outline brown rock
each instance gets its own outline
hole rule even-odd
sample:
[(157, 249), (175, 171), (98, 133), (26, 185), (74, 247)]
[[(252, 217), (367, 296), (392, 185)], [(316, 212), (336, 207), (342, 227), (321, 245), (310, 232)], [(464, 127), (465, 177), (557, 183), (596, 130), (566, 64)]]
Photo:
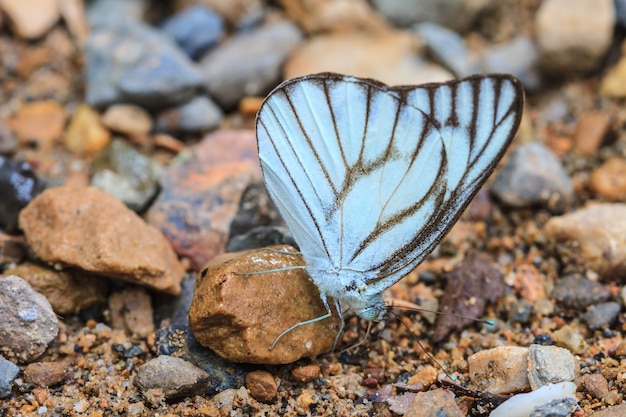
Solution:
[(604, 277), (623, 276), (626, 272), (626, 204), (591, 204), (586, 207), (562, 216), (552, 217), (546, 224), (544, 228), (545, 238), (556, 248), (562, 252), (565, 264), (570, 263), (578, 264), (599, 274)]
[(24, 377), (26, 382), (42, 387), (50, 387), (63, 382), (65, 377), (67, 364), (62, 362), (39, 362), (35, 363), (32, 363), (27, 366), (24, 371)]
[(23, 105), (14, 118), (9, 120), (9, 124), (19, 139), (23, 144), (37, 143), (38, 147), (45, 149), (51, 148), (55, 141), (59, 139), (62, 135), (66, 120), (66, 113), (64, 108), (56, 102), (50, 101), (40, 101)]
[(595, 154), (601, 146), (604, 138), (610, 127), (610, 122), (609, 118), (605, 113), (598, 111), (594, 111), (584, 114), (578, 121), (574, 137), (574, 147), (580, 155), (587, 156), (591, 156)]
[(242, 193), (251, 182), (260, 181), (261, 175), (254, 131), (243, 131), (219, 131), (206, 137), (197, 145), (189, 149), (176, 159), (182, 163), (171, 165), (163, 175), (161, 181), (162, 191), (147, 213), (146, 219), (165, 233), (178, 254), (190, 259), (192, 269), (197, 270), (224, 250), (231, 222), (237, 210)]
[(59, 20), (60, 14), (58, 3), (57, 1), (41, 0), (22, 0), (18, 1), (12, 0), (0, 0), (0, 9), (7, 15), (13, 31), (19, 36), (26, 39), (36, 39), (44, 35)]
[(86, 104), (81, 104), (76, 110), (65, 133), (64, 140), (65, 145), (71, 152), (82, 155), (93, 155), (104, 148), (110, 142), (111, 134), (102, 125), (99, 114)]
[(155, 329), (151, 300), (150, 296), (144, 288), (138, 287), (130, 287), (113, 294), (109, 297), (109, 308), (111, 312), (111, 324), (114, 329), (126, 330), (129, 333), (140, 338), (147, 338)]
[(28, 243), (38, 257), (47, 262), (61, 264), (120, 279), (172, 294), (178, 294), (184, 271), (170, 245), (161, 232), (146, 223), (137, 215), (116, 198), (94, 187), (77, 187), (65, 186), (46, 190), (32, 201), (20, 214), (19, 223)]
[(426, 388), (427, 388), (434, 384), (437, 380), (438, 375), (438, 371), (435, 367), (431, 366), (427, 366), (420, 370), (407, 381), (407, 385), (415, 385), (419, 384)]
[[(300, 256), (284, 254), (266, 249), (261, 249), (220, 256), (206, 266), (199, 275), (189, 313), (190, 329), (201, 344), (210, 348), (224, 358), (234, 362), (266, 364), (283, 364), (293, 362), (301, 358), (314, 356), (331, 351), (339, 328), (336, 319), (322, 320), (296, 328), (283, 335), (272, 350), (272, 345), (281, 332), (298, 323), (316, 318), (327, 314), (316, 288), (302, 269), (270, 272), (275, 269), (302, 266), (303, 262)], [(293, 251), (290, 246), (280, 246), (273, 249)], [(269, 271), (258, 275), (245, 275), (245, 273)]]
[(145, 364), (139, 368), (133, 382), (142, 393), (153, 405), (157, 405), (162, 398), (171, 399), (184, 397), (188, 396), (199, 395), (205, 392), (210, 376), (207, 372), (182, 359), (165, 355), (161, 355)]
[(608, 383), (605, 377), (601, 374), (586, 374), (581, 377), (581, 381), (583, 386), (585, 390), (595, 398), (600, 399), (606, 396), (609, 392)]
[(302, 366), (295, 368), (291, 371), (291, 376), (296, 380), (304, 383), (312, 381), (316, 379), (321, 376), (321, 368), (317, 365), (312, 364), (310, 365)]
[[(329, 71), (353, 75), (358, 77), (373, 78), (389, 85), (420, 84), (427, 82), (445, 81), (451, 79), (452, 75), (447, 71), (433, 64), (428, 64), (416, 57), (414, 37), (407, 32), (392, 32), (381, 35), (355, 32), (356, 33), (338, 33), (313, 37), (294, 52), (288, 59), (284, 66), (285, 79), (301, 75), (324, 71)], [(394, 67), (394, 72), (388, 69)], [(378, 58), (372, 60), (373, 55)]]
[(245, 383), (246, 387), (249, 391), (251, 396), (258, 401), (265, 402), (271, 402), (277, 397), (277, 385), (272, 374), (266, 371), (257, 370), (259, 371), (253, 371), (248, 373), (245, 378)]
[(588, 417), (622, 417), (626, 415), (626, 404), (622, 404), (615, 406), (611, 407), (591, 413)]
[(526, 300), (533, 302), (547, 298), (546, 289), (546, 279), (534, 265), (530, 264), (521, 264), (514, 269), (515, 279), (513, 286), (516, 291)]
[(115, 104), (108, 108), (102, 116), (102, 123), (110, 130), (129, 135), (146, 135), (151, 131), (153, 124), (149, 113), (142, 108), (132, 104)]
[(409, 409), (404, 415), (404, 417), (436, 417), (440, 416), (453, 417), (464, 417), (465, 415), (458, 406), (449, 392), (442, 389), (438, 389), (425, 392), (418, 392), (413, 400)]
[(612, 201), (626, 201), (626, 161), (621, 158), (613, 157), (594, 170), (590, 178), (590, 188), (596, 193), (607, 200)]
[(530, 386), (527, 374), (528, 349), (523, 347), (509, 346), (504, 346), (481, 351), (474, 354), (468, 358), (469, 375), (472, 388), (489, 392), (493, 394), (508, 394), (530, 390)]
[(27, 282), (36, 291), (42, 294), (47, 298), (55, 312), (60, 315), (73, 314), (93, 305), (104, 302), (108, 291), (108, 282), (103, 278), (88, 273), (77, 271), (56, 271), (33, 263), (27, 262), (10, 269), (5, 273), (19, 276)]

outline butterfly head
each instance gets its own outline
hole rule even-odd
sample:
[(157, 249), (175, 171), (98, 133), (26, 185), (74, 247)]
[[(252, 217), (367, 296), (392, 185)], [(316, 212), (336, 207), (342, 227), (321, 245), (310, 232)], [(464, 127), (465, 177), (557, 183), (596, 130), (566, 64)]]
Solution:
[(357, 310), (358, 315), (367, 321), (381, 321), (387, 309), (383, 299), (380, 294), (376, 294), (368, 299), (366, 303), (361, 308)]

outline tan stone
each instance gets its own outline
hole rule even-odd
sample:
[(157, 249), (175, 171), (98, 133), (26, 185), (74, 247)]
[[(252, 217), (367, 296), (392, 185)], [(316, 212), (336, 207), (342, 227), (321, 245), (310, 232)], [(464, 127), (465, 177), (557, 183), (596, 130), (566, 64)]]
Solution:
[(59, 20), (60, 15), (59, 6), (57, 1), (43, 0), (0, 0), (0, 8), (8, 17), (12, 27), (16, 34), (21, 37), (27, 39), (36, 39), (42, 36), (51, 29), (54, 24)]
[(27, 143), (36, 142), (40, 148), (49, 149), (61, 136), (66, 122), (66, 113), (64, 108), (56, 102), (48, 101), (39, 101), (23, 105), (17, 113), (14, 118), (9, 120), (9, 124), (16, 134), (22, 143)]
[(600, 196), (609, 201), (626, 201), (626, 160), (614, 156), (592, 172), (590, 179), (590, 188)]
[(116, 104), (108, 108), (102, 116), (102, 123), (110, 130), (130, 135), (146, 135), (151, 131), (153, 124), (150, 114), (141, 107), (131, 104)]
[(150, 296), (144, 288), (138, 287), (128, 287), (121, 291), (113, 294), (109, 297), (109, 308), (111, 312), (111, 324), (114, 329), (124, 330), (133, 335), (140, 338), (147, 338), (155, 329), (153, 314), (154, 314)]
[[(302, 269), (285, 270), (272, 272), (272, 270), (302, 266), (304, 262), (300, 256), (285, 254), (266, 249), (259, 249), (232, 254), (224, 254), (211, 262), (200, 272), (189, 314), (190, 328), (198, 341), (230, 361), (263, 364), (283, 364), (328, 352), (332, 349), (339, 327), (336, 319), (327, 319), (300, 326), (281, 337), (273, 349), (272, 345), (281, 332), (298, 323), (325, 315), (326, 311), (315, 286)], [(288, 245), (274, 248), (293, 251)], [(254, 272), (263, 272), (255, 275), (245, 275)]]
[(83, 155), (93, 155), (105, 147), (109, 142), (111, 138), (110, 132), (103, 127), (98, 113), (86, 104), (81, 104), (77, 108), (65, 133), (64, 138), (65, 146), (72, 152)]
[(426, 417), (435, 416), (458, 417), (464, 417), (465, 415), (456, 403), (450, 392), (443, 389), (438, 389), (425, 392), (418, 392), (413, 400), (409, 409), (404, 415), (404, 417)]
[(291, 376), (295, 379), (300, 382), (308, 382), (312, 381), (321, 376), (321, 370), (319, 366), (314, 364), (302, 366), (295, 368), (291, 372)]
[(94, 187), (78, 187), (64, 186), (46, 190), (32, 201), (20, 214), (19, 224), (25, 235), (27, 242), (39, 258), (47, 262), (68, 266), (134, 283), (172, 294), (179, 294), (184, 271), (168, 241), (160, 231), (147, 223), (116, 198)]
[(471, 386), (476, 389), (489, 392), (493, 394), (508, 394), (530, 390), (530, 386), (527, 373), (528, 348), (513, 346), (504, 346), (477, 352), (468, 358), (469, 375)]
[(604, 138), (610, 126), (610, 121), (608, 116), (604, 113), (600, 111), (593, 111), (583, 115), (578, 121), (573, 139), (575, 148), (580, 155), (587, 156), (591, 156), (595, 154), (601, 146)]

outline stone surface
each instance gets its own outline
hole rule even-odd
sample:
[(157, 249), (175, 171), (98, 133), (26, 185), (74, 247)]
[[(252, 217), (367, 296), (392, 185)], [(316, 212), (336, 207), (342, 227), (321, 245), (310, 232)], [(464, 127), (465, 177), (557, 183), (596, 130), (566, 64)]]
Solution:
[(374, 0), (373, 3), (375, 8), (384, 16), (391, 20), (395, 25), (403, 27), (419, 22), (434, 22), (461, 32), (466, 31), (474, 21), (478, 15), (486, 6), (490, 4), (490, 0), (448, 0), (444, 1), (438, 0)]
[(203, 394), (205, 390), (205, 386), (210, 377), (209, 374), (188, 362), (182, 359), (165, 355), (161, 355), (140, 367), (134, 380), (134, 383), (139, 389), (153, 404), (159, 402), (158, 398), (173, 399)]
[(189, 57), (193, 59), (197, 58), (210, 48), (219, 42), (224, 33), (225, 27), (224, 21), (221, 16), (210, 8), (199, 4), (190, 6), (168, 18), (161, 26), (162, 31), (172, 38), (185, 52)]
[(41, 149), (50, 149), (62, 135), (67, 117), (64, 107), (58, 103), (53, 101), (38, 101), (31, 103), (26, 103), (20, 108), (13, 118), (8, 120), (8, 124), (15, 134), (20, 142), (30, 146), (34, 145)]
[(28, 365), (24, 370), (24, 378), (26, 382), (31, 383), (40, 387), (50, 387), (62, 383), (66, 375), (67, 364), (62, 362), (36, 362)]
[[(290, 363), (304, 357), (312, 357), (331, 350), (339, 329), (336, 319), (328, 319), (301, 326), (285, 334), (271, 347), (281, 332), (298, 323), (325, 315), (326, 311), (315, 286), (301, 269), (270, 272), (276, 269), (303, 265), (300, 257), (263, 249), (233, 254), (225, 254), (210, 262), (200, 273), (189, 315), (190, 328), (198, 341), (223, 357), (234, 362), (266, 364), (279, 364)], [(273, 248), (285, 250), (290, 250), (289, 246)], [(252, 272), (263, 272), (255, 275), (244, 275)]]
[(437, 389), (429, 391), (417, 393), (409, 409), (404, 415), (404, 417), (434, 417), (438, 416), (455, 417), (462, 417), (466, 415), (459, 407), (452, 396), (448, 391), (441, 389)]
[(36, 291), (44, 295), (50, 303), (54, 311), (60, 315), (74, 314), (84, 309), (105, 301), (109, 286), (106, 279), (88, 273), (73, 271), (57, 271), (34, 263), (26, 262), (4, 272), (9, 275), (16, 275), (23, 279)]
[(105, 147), (109, 143), (111, 136), (110, 132), (104, 128), (100, 120), (100, 116), (94, 109), (89, 106), (84, 104), (80, 104), (73, 115), (65, 133), (63, 140), (64, 144), (71, 152), (82, 155), (93, 155)]
[(544, 228), (545, 236), (550, 243), (561, 251), (567, 262), (573, 262), (599, 274), (603, 277), (611, 278), (624, 275), (626, 271), (626, 204), (610, 203), (593, 204), (562, 216), (554, 217), (547, 222)]
[(11, 395), (12, 387), (13, 382), (20, 372), (20, 368), (16, 365), (0, 356), (0, 399), (5, 398)]
[(575, 359), (571, 352), (566, 349), (554, 346), (545, 346), (533, 344), (528, 348), (528, 357), (527, 374), (531, 389), (536, 390), (541, 387), (546, 385), (569, 381), (573, 381), (576, 376), (576, 368)]
[(581, 377), (581, 383), (585, 390), (595, 398), (601, 399), (606, 396), (609, 392), (608, 382), (602, 374), (598, 373), (599, 374), (586, 374)]
[(127, 142), (116, 138), (110, 144), (94, 157), (92, 164), (93, 176), (90, 184), (122, 200), (126, 206), (137, 212), (142, 212), (154, 199), (159, 190), (159, 177), (163, 169), (156, 160), (141, 152)]
[(536, 14), (535, 20), (536, 40), (539, 48), (541, 67), (552, 74), (575, 73), (587, 72), (597, 67), (608, 49), (611, 43), (615, 18), (615, 10), (612, 0), (549, 0), (542, 3)]
[(471, 355), (467, 360), (469, 368), (469, 375), (471, 386), (475, 389), (489, 392), (493, 394), (508, 394), (525, 391), (530, 388), (527, 372), (528, 348), (513, 346), (505, 346), (484, 350)]
[[(429, 82), (445, 81), (454, 78), (450, 72), (437, 65), (431, 64), (416, 55), (413, 35), (405, 32), (394, 32), (382, 34), (346, 33), (322, 35), (310, 39), (290, 55), (284, 66), (284, 75), (285, 79), (312, 73), (328, 71), (375, 79), (389, 85), (419, 84)], [(392, 67), (395, 71), (388, 71)], [(375, 60), (370, 58), (376, 56)]]
[(128, 135), (146, 135), (151, 131), (153, 122), (150, 115), (147, 111), (137, 105), (129, 104), (116, 104), (109, 107), (103, 114), (101, 120), (104, 126), (110, 130)]
[(541, 206), (545, 207), (554, 212), (563, 212), (574, 200), (574, 190), (572, 182), (558, 158), (544, 145), (535, 142), (518, 146), (510, 155), (505, 164), (498, 172), (491, 187), (491, 192), (506, 205), (516, 208), (527, 208)]
[(155, 329), (152, 305), (150, 296), (144, 288), (138, 287), (128, 287), (123, 290), (112, 294), (109, 298), (109, 309), (111, 313), (111, 326), (115, 329), (121, 329), (136, 337), (143, 339), (147, 338)]
[(190, 259), (192, 269), (198, 270), (207, 262), (218, 254), (223, 252), (227, 239), (230, 223), (235, 213), (243, 191), (250, 183), (261, 179), (255, 136), (253, 131), (221, 131), (207, 136), (197, 145), (180, 154), (163, 174), (161, 182), (162, 191), (147, 213), (147, 220), (165, 233), (178, 254)]
[[(280, 80), (280, 69), (288, 55), (292, 52), (300, 42), (302, 37), (299, 29), (292, 22), (279, 22), (240, 34), (226, 41), (203, 57), (199, 64), (203, 74), (205, 88), (209, 93), (223, 109), (228, 110), (235, 108), (243, 97), (253, 95), (266, 95)], [(241, 65), (243, 61), (247, 65)]]
[(169, 109), (162, 112), (157, 116), (156, 123), (156, 130), (161, 131), (179, 133), (193, 133), (211, 130), (218, 128), (223, 117), (223, 113), (219, 106), (205, 96), (196, 96), (191, 100), (175, 108)]
[(53, 27), (60, 17), (59, 2), (46, 0), (22, 0), (18, 1), (10, 0), (0, 0), (0, 8), (6, 15), (13, 31), (19, 36), (30, 41), (41, 37)]
[(605, 112), (597, 111), (592, 111), (582, 115), (579, 119), (576, 128), (573, 139), (574, 143), (574, 148), (581, 156), (594, 156), (602, 144), (604, 139), (610, 128), (610, 121), (609, 117)]
[(156, 290), (176, 294), (180, 293), (180, 284), (184, 271), (169, 243), (157, 229), (147, 224), (120, 201), (114, 197), (94, 187), (78, 187), (64, 186), (47, 190), (31, 202), (20, 214), (20, 226), (26, 237), (27, 242), (39, 258), (47, 262), (59, 264), (143, 285)]
[(200, 74), (187, 57), (166, 35), (138, 21), (118, 17), (116, 18), (98, 20), (95, 25), (92, 19), (92, 28), (85, 48), (86, 70), (86, 102), (93, 106), (101, 107), (120, 102), (137, 104), (149, 109), (177, 104), (191, 98), (202, 83)]
[(0, 323), (0, 353), (5, 357), (27, 363), (41, 356), (49, 344), (57, 335), (59, 323), (57, 317), (50, 304), (43, 295), (36, 292), (22, 279), (16, 276), (8, 276), (0, 279)]
[(594, 169), (590, 177), (589, 186), (594, 193), (606, 200), (611, 201), (626, 201), (626, 161), (620, 157), (612, 157), (600, 166)]
[(246, 376), (245, 381), (246, 387), (249, 391), (251, 396), (258, 401), (265, 402), (271, 402), (276, 398), (277, 392), (277, 385), (272, 374), (266, 371), (259, 370), (250, 372)]

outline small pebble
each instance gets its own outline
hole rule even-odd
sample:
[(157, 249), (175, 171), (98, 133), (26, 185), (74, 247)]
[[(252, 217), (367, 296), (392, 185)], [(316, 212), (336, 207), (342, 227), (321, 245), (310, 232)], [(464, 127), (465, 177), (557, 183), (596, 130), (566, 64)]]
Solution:
[(581, 382), (585, 390), (595, 398), (601, 399), (608, 395), (609, 391), (608, 383), (605, 377), (601, 374), (586, 374), (581, 377)]
[(557, 399), (536, 408), (530, 413), (529, 417), (570, 417), (579, 407), (578, 402), (575, 398), (567, 397), (565, 398)]
[(161, 355), (141, 366), (138, 370), (134, 382), (144, 396), (150, 400), (152, 404), (159, 403), (157, 393), (161, 392), (166, 399), (173, 399), (204, 394), (207, 383), (211, 377), (208, 373), (186, 361), (182, 359), (165, 355)]
[(583, 277), (574, 275), (572, 276), (567, 276), (556, 281), (555, 285), (551, 293), (551, 298), (555, 299), (557, 304), (568, 308), (579, 309), (583, 309), (591, 305), (606, 301), (610, 296), (610, 291), (606, 286), (600, 283), (591, 281)]
[(220, 15), (205, 5), (198, 4), (190, 6), (168, 18), (161, 26), (162, 31), (173, 39), (185, 52), (190, 58), (195, 59), (199, 57), (210, 48), (218, 43), (224, 33), (224, 21)]
[[(555, 400), (570, 398), (577, 402), (576, 395), (576, 385), (570, 381), (557, 384), (544, 386), (539, 389), (529, 393), (521, 394), (517, 394), (501, 404), (490, 414), (490, 417), (530, 417), (536, 408), (543, 406)], [(549, 417), (543, 413), (536, 417), (542, 416)]]
[(566, 349), (554, 346), (545, 346), (532, 344), (529, 348), (528, 353), (528, 377), (531, 389), (534, 390), (546, 385), (569, 381), (573, 381), (576, 376), (576, 369), (574, 356)]
[(626, 161), (620, 157), (612, 157), (601, 165), (593, 170), (590, 177), (589, 186), (594, 193), (606, 200), (611, 201), (626, 201)]
[(64, 143), (68, 150), (79, 155), (93, 155), (104, 148), (110, 141), (111, 135), (109, 131), (105, 129), (100, 120), (99, 114), (92, 108), (84, 103), (78, 106), (72, 117), (63, 139)]
[(589, 309), (583, 316), (589, 327), (593, 330), (595, 330), (610, 326), (616, 319), (621, 309), (621, 305), (616, 302), (607, 302), (599, 304), (591, 305)]
[(472, 387), (482, 391), (487, 391), (493, 394), (507, 394), (524, 391), (530, 388), (527, 372), (528, 352), (528, 348), (513, 346), (505, 346), (485, 350), (475, 353), (467, 359), (469, 370), (469, 376)]
[(603, 277), (612, 278), (626, 273), (626, 204), (610, 203), (599, 203), (589, 205), (561, 216), (552, 217), (545, 225), (544, 230), (545, 237), (550, 244), (556, 247), (568, 244), (570, 255), (561, 262), (581, 265)]
[(44, 149), (49, 150), (54, 146), (57, 140), (61, 138), (67, 117), (65, 108), (61, 105), (53, 101), (38, 101), (36, 102), (24, 104), (9, 122), (10, 126), (21, 143), (31, 146), (36, 146), (40, 149)]
[(66, 374), (66, 370), (67, 364), (62, 362), (36, 362), (28, 365), (24, 370), (24, 378), (26, 382), (42, 387), (50, 387), (61, 383), (64, 381)]
[(291, 372), (291, 376), (296, 380), (303, 383), (309, 382), (315, 380), (321, 376), (321, 370), (319, 366), (314, 364), (303, 366), (294, 368)]
[(155, 329), (151, 299), (145, 288), (137, 287), (128, 287), (123, 290), (112, 294), (109, 298), (109, 307), (111, 314), (111, 328), (125, 330), (130, 334), (139, 338), (144, 339), (148, 337)]
[(581, 156), (593, 156), (599, 150), (610, 127), (610, 121), (609, 117), (606, 113), (599, 111), (592, 111), (582, 115), (578, 121), (576, 127), (573, 140), (575, 149)]
[(0, 353), (7, 358), (14, 358), (21, 362), (27, 363), (31, 362), (43, 354), (52, 340), (57, 336), (59, 328), (59, 321), (47, 299), (41, 294), (36, 292), (22, 279), (13, 275), (0, 278), (0, 324)]
[(534, 142), (519, 146), (510, 155), (504, 166), (497, 174), (491, 188), (491, 192), (506, 205), (515, 208), (526, 208), (542, 206), (556, 213), (562, 212), (573, 202), (574, 190), (572, 182), (558, 158), (544, 145), (540, 143)]
[(587, 348), (587, 344), (584, 337), (578, 329), (568, 325), (566, 325), (552, 333), (555, 343), (565, 348), (575, 354), (582, 354)]
[(404, 417), (424, 417), (435, 416), (458, 417), (464, 417), (465, 413), (461, 411), (451, 394), (447, 391), (442, 389), (436, 389), (424, 392), (418, 392), (413, 400), (409, 409), (404, 415)]
[(129, 104), (116, 104), (107, 108), (101, 118), (103, 125), (113, 131), (128, 135), (146, 135), (152, 130), (152, 120), (150, 114), (145, 110), (137, 105)]
[(219, 126), (223, 117), (223, 113), (219, 106), (206, 96), (196, 96), (191, 100), (175, 108), (163, 111), (157, 116), (156, 123), (156, 129), (161, 132), (178, 133), (192, 133), (203, 132), (215, 129)]
[(277, 384), (272, 374), (266, 371), (250, 371), (246, 376), (245, 381), (246, 387), (249, 391), (251, 396), (258, 401), (265, 402), (271, 402), (276, 398), (277, 392)]
[(5, 398), (11, 395), (13, 382), (20, 372), (20, 368), (16, 365), (0, 356), (0, 399)]

